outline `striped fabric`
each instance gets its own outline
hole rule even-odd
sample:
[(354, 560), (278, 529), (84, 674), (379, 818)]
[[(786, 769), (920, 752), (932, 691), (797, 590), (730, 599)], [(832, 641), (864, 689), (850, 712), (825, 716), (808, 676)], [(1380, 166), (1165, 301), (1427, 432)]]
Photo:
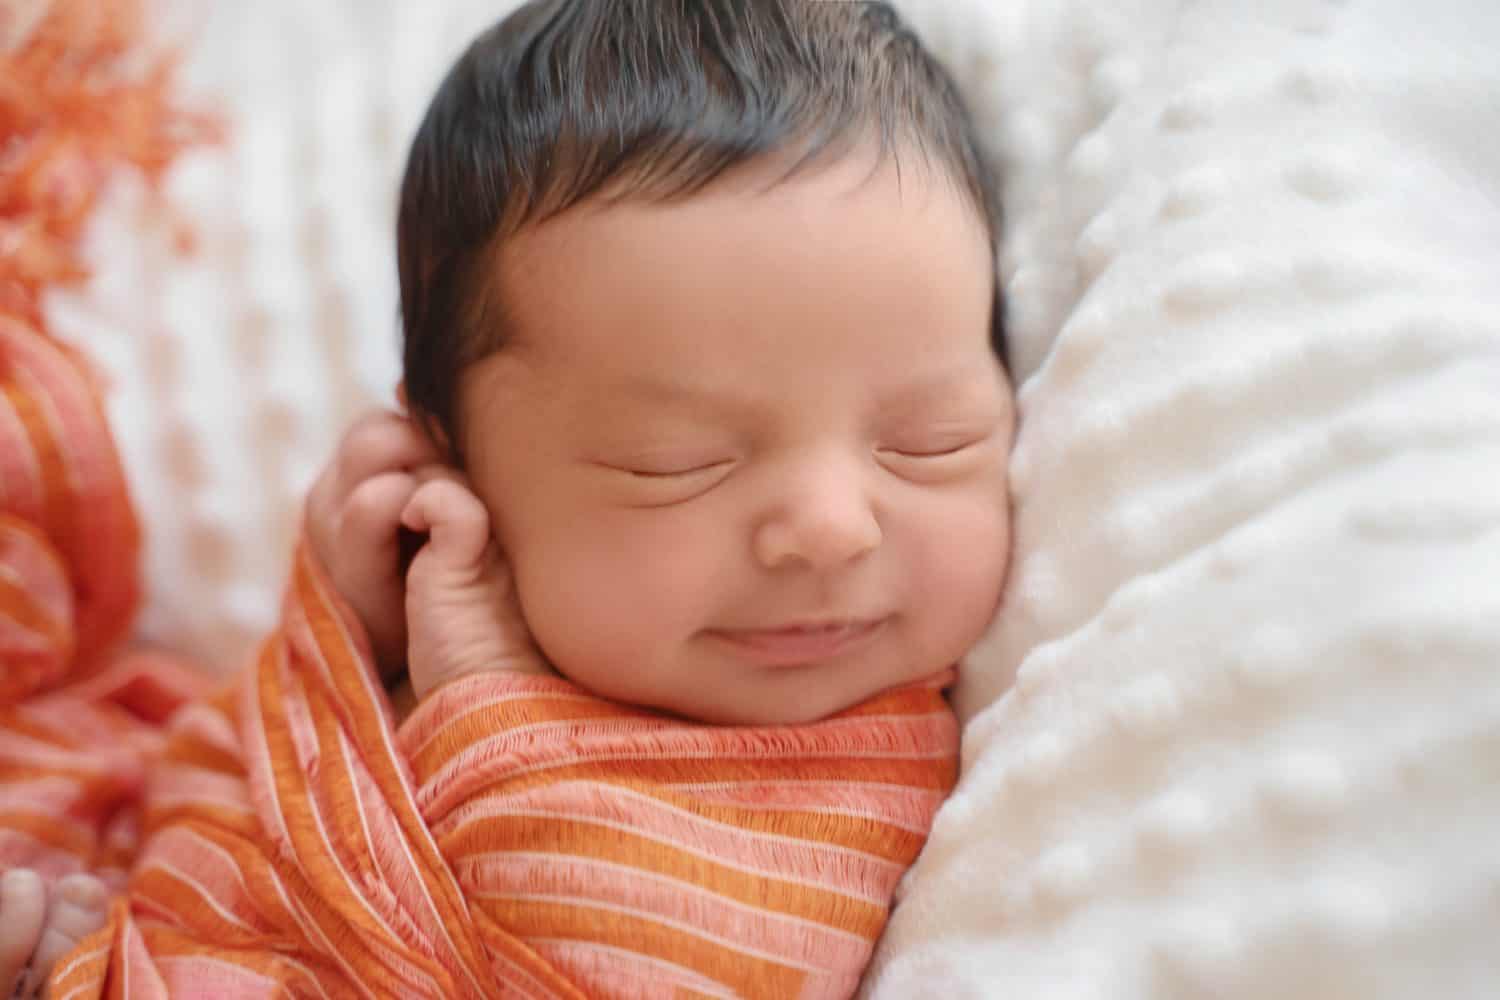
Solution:
[(79, 358), (20, 320), (0, 315), (0, 871), (29, 866), (50, 881), (84, 870), (120, 886), (137, 845), (138, 813), (148, 762), (160, 752), (164, 720), (204, 684), (196, 673), (165, 657), (143, 652), (117, 653), (137, 600), (136, 564), (139, 539), (125, 484), (94, 384)]
[(399, 735), (418, 786), (418, 802), (473, 909), (506, 929), (590, 996), (846, 996), (852, 993), (885, 921), (896, 884), (925, 841), (931, 818), (953, 780), (957, 730), (936, 686), (891, 693), (818, 725), (776, 728), (713, 728), (645, 714), (594, 698), (561, 679), (485, 675), (453, 683), (424, 703)]
[(0, 313), (0, 665), (0, 705), (11, 704), (64, 678), (102, 667), (99, 656), (116, 645), (128, 629), (138, 601), (139, 532), (122, 471), (97, 390), (82, 359), (22, 321)]
[(200, 674), (168, 658), (139, 653), (118, 658), (87, 680), (34, 696), (19, 704), (0, 706), (0, 871), (21, 867), (35, 869), (48, 883), (77, 872), (92, 872), (116, 889), (122, 887), (139, 842), (140, 805), (149, 771), (164, 744), (163, 725), (173, 712), (203, 688)]
[(707, 727), (631, 710), (594, 698), (561, 680), (493, 674), (456, 681), (425, 701), (398, 730), (354, 621), (304, 547), (298, 554), (279, 630), (262, 645), (258, 660), (234, 690), (180, 711), (146, 796), (145, 839), (125, 899), (116, 902), (107, 928), (82, 943), (54, 972), (53, 996), (584, 997), (846, 996), (854, 991), (901, 876), (924, 842), (932, 816), (956, 775), (957, 728), (936, 683), (892, 692), (820, 724), (766, 729)]

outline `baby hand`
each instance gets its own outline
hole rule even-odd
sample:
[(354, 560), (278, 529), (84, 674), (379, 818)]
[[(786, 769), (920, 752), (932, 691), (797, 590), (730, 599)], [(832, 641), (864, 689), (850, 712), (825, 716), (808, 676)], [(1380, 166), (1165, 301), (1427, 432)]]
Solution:
[(0, 876), (0, 996), (29, 998), (42, 996), (54, 964), (86, 936), (104, 924), (107, 906), (107, 892), (102, 882), (90, 875), (77, 874), (61, 879), (49, 893), (43, 878), (29, 869), (13, 869)]
[(311, 550), (328, 573), (334, 587), (353, 609), (369, 636), (375, 658), (384, 675), (401, 667), (406, 649), (403, 570), (401, 544), (401, 515), (417, 488), (415, 469), (440, 461), (432, 445), (411, 420), (393, 411), (373, 411), (359, 418), (345, 434), (335, 454), (310, 491), (305, 510), (305, 528)]
[(458, 474), (444, 467), (423, 471), (424, 480), (402, 513), (401, 522), (410, 530), (431, 536), (415, 556), (407, 575), (406, 610), (408, 633), (408, 663), (413, 690), (419, 700), (441, 685), (470, 673), (502, 670), (551, 673), (525, 624), (510, 569), (493, 537), (488, 512)]

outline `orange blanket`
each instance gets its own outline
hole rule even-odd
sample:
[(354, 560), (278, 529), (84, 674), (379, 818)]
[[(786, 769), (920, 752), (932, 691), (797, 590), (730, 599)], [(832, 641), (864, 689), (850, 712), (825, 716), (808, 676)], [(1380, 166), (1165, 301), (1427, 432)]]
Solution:
[(54, 972), (54, 996), (271, 995), (405, 997), (506, 996), (841, 996), (851, 994), (882, 927), (898, 880), (917, 853), (956, 772), (957, 728), (936, 683), (890, 693), (825, 722), (794, 728), (716, 728), (631, 710), (591, 697), (561, 680), (497, 674), (471, 677), (441, 689), (397, 729), (357, 628), (304, 549), (297, 560), (280, 630), (263, 645), (257, 664), (232, 692), (180, 712), (146, 799), (146, 837), (127, 898), (116, 903), (108, 928), (86, 941)]
[(202, 681), (186, 667), (161, 655), (122, 651), (138, 601), (139, 532), (95, 381), (79, 355), (51, 340), (44, 321), (44, 293), (81, 282), (87, 272), (80, 238), (110, 177), (124, 167), (154, 183), (181, 149), (215, 134), (210, 122), (174, 106), (172, 54), (146, 45), (141, 0), (50, 0), (41, 4), (0, 4), (0, 323), (0, 868), (33, 867), (49, 880), (87, 869), (119, 884), (135, 849), (137, 816), (147, 763), (160, 750), (162, 725), (174, 709), (202, 689)]
[(124, 70), (140, 4), (130, 0), (54, 0), (25, 41), (0, 53), (9, 87), (0, 87), (0, 138), (8, 144), (0, 178), (0, 234), (11, 251), (0, 257), (0, 867), (33, 866), (50, 878), (85, 869), (131, 885), (103, 928), (54, 970), (53, 997), (320, 996), (840, 995), (852, 991), (898, 882), (956, 771), (956, 727), (935, 686), (895, 692), (834, 720), (792, 730), (711, 729), (619, 709), (558, 683), (491, 675), (444, 689), (397, 732), (360, 633), (305, 553), (297, 560), (282, 622), (240, 684), (210, 701), (193, 701), (203, 683), (165, 656), (122, 650), (138, 599), (139, 534), (97, 390), (84, 362), (41, 332), (40, 291), (80, 277), (75, 241), (112, 163), (130, 160), (154, 177), (181, 145), (207, 133), (165, 106), (171, 66), (162, 63), (138, 83)]
[(0, 869), (32, 867), (50, 881), (78, 871), (92, 871), (119, 885), (136, 848), (139, 806), (147, 766), (162, 744), (161, 726), (172, 711), (204, 686), (200, 678), (182, 665), (157, 654), (118, 651), (136, 604), (138, 532), (102, 409), (88, 374), (76, 357), (19, 320), (0, 315)]
[(892, 693), (819, 725), (758, 730), (705, 727), (618, 707), (555, 680), (493, 674), (444, 687), (397, 730), (358, 627), (305, 552), (298, 557), (280, 628), (239, 683), (211, 701), (188, 701), (201, 682), (163, 656), (117, 652), (136, 600), (137, 530), (102, 410), (85, 369), (70, 353), (16, 321), (0, 318), (0, 768), (0, 868), (31, 866), (51, 878), (86, 869), (131, 886), (104, 928), (54, 971), (54, 997), (203, 995), (416, 996), (836, 996), (851, 993), (885, 920), (896, 883), (923, 843), (932, 815), (955, 777), (956, 725), (935, 684)]

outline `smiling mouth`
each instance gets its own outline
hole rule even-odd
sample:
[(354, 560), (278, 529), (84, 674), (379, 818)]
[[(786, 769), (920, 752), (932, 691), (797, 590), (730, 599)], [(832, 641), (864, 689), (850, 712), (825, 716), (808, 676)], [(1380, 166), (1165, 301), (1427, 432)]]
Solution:
[(877, 618), (835, 622), (801, 624), (769, 629), (725, 629), (711, 631), (710, 635), (762, 666), (783, 668), (813, 665), (849, 653), (864, 645), (884, 628), (889, 618)]

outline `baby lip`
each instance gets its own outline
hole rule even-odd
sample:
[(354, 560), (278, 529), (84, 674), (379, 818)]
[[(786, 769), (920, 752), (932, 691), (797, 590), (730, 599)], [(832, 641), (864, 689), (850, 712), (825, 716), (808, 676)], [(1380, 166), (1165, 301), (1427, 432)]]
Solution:
[(767, 626), (722, 629), (725, 634), (741, 636), (791, 634), (827, 632), (845, 630), (858, 630), (878, 624), (883, 619), (877, 615), (870, 617), (847, 617), (791, 622)]
[(886, 619), (878, 618), (846, 618), (788, 623), (766, 628), (718, 630), (715, 634), (736, 648), (768, 666), (797, 666), (833, 658), (860, 643), (879, 629)]

